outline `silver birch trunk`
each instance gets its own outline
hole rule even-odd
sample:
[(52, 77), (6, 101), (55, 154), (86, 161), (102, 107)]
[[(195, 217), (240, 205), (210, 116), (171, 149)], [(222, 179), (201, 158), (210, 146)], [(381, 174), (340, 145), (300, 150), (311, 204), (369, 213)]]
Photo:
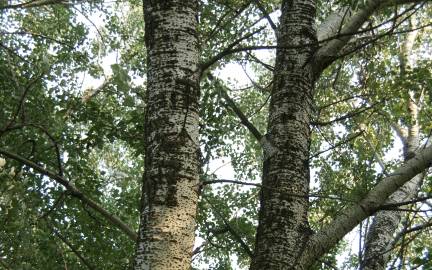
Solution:
[[(375, 216), (366, 240), (364, 260), (361, 265), (361, 269), (366, 270), (385, 270), (392, 251), (392, 246), (394, 235), (398, 228), (402, 217), (402, 212), (398, 211), (378, 211)], [(419, 108), (415, 101), (416, 97), (413, 91), (409, 91), (410, 96), (407, 101), (408, 105), (407, 109), (411, 123), (408, 127), (407, 137), (402, 137), (403, 144), (403, 154), (406, 161), (413, 157), (419, 149), (419, 127), (418, 114)], [(422, 182), (423, 174), (418, 174), (388, 198), (385, 204), (392, 204), (399, 203), (413, 199), (416, 195), (419, 188)], [(411, 66), (409, 59), (417, 33), (416, 30), (407, 34), (400, 56), (401, 76), (403, 79), (405, 70)], [(398, 136), (404, 136), (402, 133)]]
[(156, 1), (144, 0), (145, 33), (148, 61), (145, 126), (145, 170), (143, 178), (141, 221), (134, 265), (134, 270), (153, 269), (151, 270), (190, 269), (195, 227), (195, 221), (198, 195), (197, 191), (199, 175), (198, 150), (199, 150), (198, 133), (199, 120), (198, 113), (199, 89), (197, 21), (198, 0), (178, 0)]
[(311, 0), (295, 0), (291, 1), (283, 1), (277, 42), (278, 46), (274, 76), (274, 86), (272, 90), (268, 123), (268, 132), (266, 136), (277, 150), (265, 160), (260, 200), (259, 223), (257, 230), (255, 252), (250, 269), (256, 270), (269, 269), (294, 269), (311, 232), (308, 222), (309, 162), (309, 152), (311, 136), (310, 127), (314, 81), (311, 59), (314, 52), (317, 39), (314, 25), (316, 12), (315, 1)]

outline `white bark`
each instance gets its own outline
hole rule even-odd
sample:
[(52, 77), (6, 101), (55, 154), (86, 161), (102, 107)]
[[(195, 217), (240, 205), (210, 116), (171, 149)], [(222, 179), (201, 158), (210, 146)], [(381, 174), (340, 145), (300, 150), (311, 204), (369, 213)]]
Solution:
[(196, 29), (198, 4), (197, 0), (144, 1), (144, 11), (146, 27), (146, 43), (148, 58), (147, 104), (145, 125), (146, 131), (146, 139), (145, 168), (142, 198), (141, 221), (135, 259), (135, 270), (145, 270), (190, 269), (195, 227), (195, 220), (198, 196), (198, 175), (199, 171), (198, 156), (199, 147), (198, 134), (199, 127), (198, 106), (199, 95), (198, 44)]
[[(278, 47), (274, 72), (274, 80), (269, 109), (268, 131), (265, 140), (271, 141), (272, 147), (266, 147), (266, 141), (262, 142), (269, 155), (264, 162), (263, 179), (260, 200), (259, 224), (257, 232), (254, 257), (252, 259), (251, 269), (257, 270), (266, 269), (292, 269), (297, 264), (297, 260), (311, 232), (307, 219), (309, 184), (309, 150), (311, 135), (310, 127), (314, 78), (310, 61), (310, 57), (316, 49), (315, 17), (315, 0), (295, 0), (293, 1), (283, 1), (281, 21), (278, 31)], [(291, 194), (297, 194), (305, 196), (291, 196)], [(301, 46), (305, 44), (313, 44), (308, 46)]]
[(325, 21), (320, 24), (317, 30), (317, 34), (318, 40), (319, 42), (328, 41), (332, 39), (337, 37), (339, 33), (342, 29), (343, 23), (347, 21), (351, 16), (352, 12), (351, 8), (347, 7), (344, 7), (331, 14), (327, 17)]
[[(380, 211), (375, 216), (371, 227), (367, 237), (365, 257), (361, 269), (366, 270), (376, 270), (385, 269), (392, 251), (392, 244), (394, 237), (394, 235), (400, 223), (402, 212), (398, 211)], [(418, 188), (422, 182), (423, 174), (420, 173), (391, 195), (385, 203), (389, 205), (411, 200), (416, 195)]]
[[(341, 19), (332, 21), (337, 25), (327, 26), (326, 29), (332, 29), (333, 32), (336, 28), (341, 30), (336, 32), (337, 38), (332, 39), (327, 42), (316, 52), (315, 57), (315, 61), (321, 65), (316, 69), (318, 73), (336, 58), (339, 52), (350, 40), (356, 33), (368, 18), (379, 8), (383, 1), (379, 0), (369, 0), (365, 3), (363, 8), (356, 11), (342, 21)], [(328, 34), (320, 34), (320, 36), (328, 36), (331, 32)], [(345, 24), (342, 27), (340, 24), (341, 22)]]
[[(322, 23), (318, 29), (319, 30), (318, 35), (320, 41), (330, 39), (329, 41), (322, 44), (319, 50), (315, 53), (314, 60), (316, 63), (315, 72), (318, 74), (333, 61), (337, 58), (339, 53), (343, 48), (356, 34), (360, 28), (372, 14), (381, 8), (396, 5), (415, 3), (421, 3), (426, 2), (421, 0), (389, 0), (385, 1), (381, 0), (367, 0), (361, 9), (351, 11), (347, 8), (333, 14), (329, 16), (327, 20)], [(336, 38), (331, 38), (333, 36)], [(429, 2), (430, 0), (425, 1)]]
[[(375, 212), (389, 196), (409, 180), (429, 166), (432, 160), (432, 148), (428, 148), (409, 161), (392, 175), (384, 179), (360, 202), (349, 207), (328, 226), (313, 236), (307, 221), (308, 205), (309, 166), (308, 162), (310, 138), (310, 118), (314, 84), (314, 80), (320, 73), (334, 58), (369, 17), (381, 6), (390, 3), (377, 0), (368, 0), (362, 9), (356, 11), (345, 20), (340, 14), (330, 20), (339, 25), (335, 26), (325, 24), (320, 28), (328, 30), (319, 36), (324, 40), (336, 32), (340, 36), (335, 39), (329, 39), (318, 51), (314, 45), (317, 41), (314, 25), (315, 15), (315, 1), (301, 0), (283, 1), (281, 21), (278, 31), (278, 47), (274, 72), (274, 81), (269, 110), (268, 137), (278, 151), (264, 162), (263, 178), (260, 202), (259, 223), (256, 237), (255, 252), (250, 269), (307, 269), (315, 263), (317, 259), (334, 247), (343, 237), (363, 220)], [(288, 194), (304, 194), (304, 196), (293, 197)], [(300, 47), (304, 44), (311, 44), (308, 46)], [(341, 28), (339, 23), (344, 22)]]
[(327, 252), (350, 231), (362, 221), (379, 209), (380, 206), (384, 204), (387, 198), (406, 183), (414, 177), (419, 174), (432, 165), (432, 145), (415, 154), (417, 155), (409, 160), (397, 169), (390, 175), (379, 182), (376, 187), (367, 194), (360, 202), (347, 207), (345, 211), (342, 211), (336, 219), (316, 234), (312, 236), (300, 260), (300, 264), (303, 268), (298, 269), (306, 269), (314, 262), (314, 258), (318, 258)]

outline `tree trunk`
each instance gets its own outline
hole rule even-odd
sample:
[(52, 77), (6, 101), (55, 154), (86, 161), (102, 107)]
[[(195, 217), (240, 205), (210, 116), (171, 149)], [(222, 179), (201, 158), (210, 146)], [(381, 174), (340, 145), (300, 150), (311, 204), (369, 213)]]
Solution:
[(268, 132), (266, 136), (275, 147), (277, 151), (267, 158), (264, 163), (262, 187), (260, 201), (261, 205), (256, 239), (255, 254), (252, 260), (251, 269), (298, 269), (296, 260), (302, 252), (302, 245), (306, 243), (310, 230), (307, 218), (309, 204), (308, 200), (309, 182), (309, 152), (311, 136), (310, 126), (314, 80), (311, 58), (316, 48), (315, 15), (315, 0), (295, 0), (293, 1), (283, 1), (277, 42), (278, 46), (274, 76), (274, 86), (272, 90), (268, 123)]
[(199, 119), (198, 112), (199, 89), (197, 21), (198, 0), (178, 0), (156, 1), (145, 0), (144, 4), (145, 28), (145, 40), (147, 49), (148, 61), (145, 131), (145, 169), (143, 181), (141, 217), (134, 269), (190, 269), (191, 255), (194, 241), (195, 221), (198, 194), (197, 193), (199, 167), (197, 154), (199, 149), (198, 134)]
[[(380, 211), (375, 216), (366, 240), (364, 261), (362, 262), (361, 269), (368, 270), (384, 270), (389, 260), (392, 249), (394, 234), (397, 230), (403, 213), (399, 211)], [(419, 149), (419, 127), (418, 114), (419, 108), (415, 101), (416, 97), (413, 91), (409, 91), (410, 96), (407, 101), (408, 105), (407, 109), (408, 113), (409, 121), (407, 136), (400, 139), (404, 142), (403, 149), (403, 154), (406, 161), (413, 157)], [(392, 204), (399, 203), (413, 199), (417, 193), (423, 179), (423, 173), (417, 175), (389, 197), (385, 204)], [(403, 79), (406, 69), (410, 67), (409, 58), (417, 32), (413, 31), (408, 34), (402, 48), (400, 57), (401, 73)], [(404, 136), (402, 133), (400, 136)]]

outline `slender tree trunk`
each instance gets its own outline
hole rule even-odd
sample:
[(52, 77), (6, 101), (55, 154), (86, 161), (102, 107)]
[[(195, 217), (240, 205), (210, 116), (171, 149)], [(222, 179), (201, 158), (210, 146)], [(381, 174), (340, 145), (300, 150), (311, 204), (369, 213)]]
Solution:
[(197, 20), (198, 0), (174, 0), (158, 1), (144, 0), (144, 7), (146, 44), (148, 59), (147, 88), (147, 105), (145, 123), (146, 130), (145, 153), (145, 167), (142, 196), (141, 221), (135, 259), (135, 269), (167, 270), (172, 269), (190, 269), (192, 251), (194, 239), (196, 209), (198, 196), (197, 191), (199, 167), (197, 154), (199, 149), (198, 136), (198, 110), (199, 90)]
[(311, 231), (307, 219), (309, 203), (307, 197), (309, 189), (309, 152), (311, 136), (310, 125), (314, 79), (312, 68), (311, 57), (315, 51), (316, 37), (315, 26), (315, 0), (294, 0), (292, 1), (283, 1), (282, 10), (278, 32), (278, 46), (274, 76), (274, 85), (271, 96), (268, 131), (266, 136), (278, 150), (264, 162), (263, 178), (260, 202), (259, 222), (256, 239), (255, 254), (252, 260), (251, 269), (255, 270), (268, 269), (302, 269), (297, 265), (297, 260), (302, 252), (302, 246), (306, 243)]
[[(364, 260), (360, 269), (369, 270), (385, 270), (390, 257), (394, 235), (399, 225), (403, 213), (399, 211), (380, 211), (375, 216), (369, 232), (367, 236)], [(407, 137), (401, 138), (404, 143), (403, 148), (404, 159), (408, 160), (414, 156), (419, 149), (419, 131), (418, 114), (419, 108), (415, 101), (415, 93), (409, 91), (410, 96), (407, 101), (408, 105), (407, 109), (411, 123), (408, 127), (408, 132)], [(423, 174), (418, 174), (388, 198), (385, 204), (391, 204), (398, 203), (412, 199), (416, 194), (422, 182)], [(408, 34), (402, 48), (400, 57), (401, 73), (403, 79), (406, 69), (410, 67), (409, 58), (417, 32), (413, 31)]]

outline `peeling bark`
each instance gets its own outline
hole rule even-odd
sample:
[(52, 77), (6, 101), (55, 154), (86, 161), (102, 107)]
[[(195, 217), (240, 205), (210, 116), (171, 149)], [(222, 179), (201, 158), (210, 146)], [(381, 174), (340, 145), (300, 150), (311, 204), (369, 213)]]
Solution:
[(197, 190), (199, 175), (198, 153), (199, 149), (198, 132), (199, 119), (198, 114), (199, 88), (197, 22), (198, 0), (189, 0), (149, 1), (144, 1), (145, 30), (148, 59), (146, 116), (145, 120), (146, 134), (145, 170), (143, 178), (141, 221), (135, 259), (135, 269), (189, 269), (194, 239), (196, 209), (198, 196)]
[[(309, 184), (309, 155), (311, 135), (310, 127), (314, 81), (314, 77), (310, 60), (316, 48), (313, 44), (317, 44), (315, 28), (316, 1), (308, 0), (295, 0), (293, 1), (283, 1), (280, 21), (274, 78), (274, 86), (272, 90), (269, 111), (268, 132), (266, 136), (277, 150), (264, 161), (263, 180), (260, 201), (259, 223), (256, 238), (255, 252), (250, 269), (294, 269), (297, 264), (296, 260), (302, 252), (302, 244), (306, 243), (311, 231), (308, 222), (307, 217), (309, 204), (308, 200)], [(291, 196), (288, 194), (304, 194), (304, 197), (298, 196)], [(302, 44), (309, 44), (299, 49)]]

